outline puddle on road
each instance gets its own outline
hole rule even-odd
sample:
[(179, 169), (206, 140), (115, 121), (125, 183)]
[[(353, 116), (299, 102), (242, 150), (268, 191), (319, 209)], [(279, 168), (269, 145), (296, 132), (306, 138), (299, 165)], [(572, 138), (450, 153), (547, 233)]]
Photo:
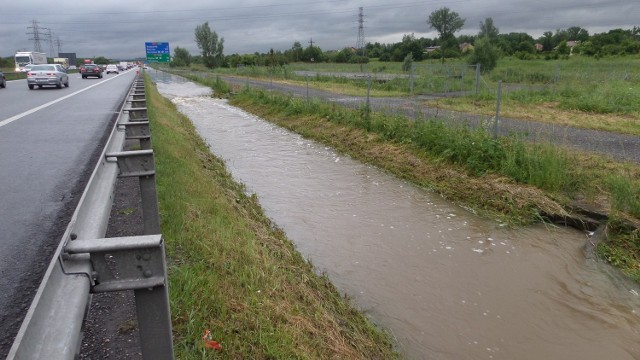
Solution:
[(245, 184), (250, 193), (256, 193), (268, 216), (284, 229), (299, 251), (321, 271), (326, 272), (339, 289), (353, 298), (355, 302), (374, 322), (387, 329), (397, 340), (400, 349), (409, 359), (640, 359), (640, 299), (637, 285), (625, 281), (603, 264), (585, 258), (583, 248), (588, 234), (569, 229), (540, 226), (513, 230), (479, 217), (430, 193), (392, 177), (371, 166), (365, 165), (230, 106), (224, 101), (206, 97), (209, 90), (179, 78), (159, 73), (154, 75), (160, 92), (171, 99), (193, 122), (216, 156), (223, 158), (236, 179)]

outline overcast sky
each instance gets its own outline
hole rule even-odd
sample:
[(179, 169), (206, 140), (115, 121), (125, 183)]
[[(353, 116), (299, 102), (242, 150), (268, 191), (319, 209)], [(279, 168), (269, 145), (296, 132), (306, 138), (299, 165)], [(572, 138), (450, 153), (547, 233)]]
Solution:
[[(463, 28), (458, 34), (477, 34), (480, 22), (491, 16), (500, 33), (525, 32), (537, 38), (544, 32), (576, 26), (584, 27), (591, 34), (605, 32), (617, 28), (629, 29), (640, 25), (640, 0), (455, 0), (451, 1), (367, 0), (322, 1), (318, 0), (134, 0), (85, 1), (69, 0), (5, 0), (0, 11), (0, 57), (12, 56), (17, 51), (33, 51), (36, 34), (40, 39), (41, 50), (50, 56), (57, 56), (59, 38), (60, 52), (76, 52), (78, 57), (104, 56), (113, 59), (145, 57), (144, 43), (149, 41), (168, 42), (172, 51), (177, 46), (185, 48), (193, 55), (199, 53), (194, 38), (194, 27), (205, 22), (224, 40), (224, 55), (289, 49), (297, 40), (306, 48), (311, 40), (324, 51), (355, 45), (358, 37), (358, 7), (364, 7), (364, 33), (366, 42), (394, 43), (401, 41), (403, 34), (413, 34), (417, 37), (436, 38), (437, 34), (426, 23), (429, 13), (446, 6), (466, 20)], [(51, 32), (54, 45), (52, 54), (49, 38)]]

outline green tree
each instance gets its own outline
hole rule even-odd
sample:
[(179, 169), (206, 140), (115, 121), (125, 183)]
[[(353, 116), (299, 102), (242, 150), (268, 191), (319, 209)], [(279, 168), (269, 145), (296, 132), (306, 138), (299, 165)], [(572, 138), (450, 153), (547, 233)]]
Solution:
[(569, 55), (570, 53), (570, 49), (567, 45), (567, 41), (561, 41), (557, 47), (555, 49), (556, 53), (560, 55)]
[(98, 56), (93, 59), (93, 62), (94, 64), (105, 65), (110, 63), (110, 60), (103, 56)]
[(224, 59), (223, 48), (224, 39), (222, 38), (218, 39), (218, 34), (214, 31), (212, 32), (207, 21), (205, 23), (196, 27), (195, 32), (195, 40), (197, 45), (201, 52), (204, 64), (209, 68), (214, 68), (222, 65)]
[(355, 58), (355, 54), (351, 48), (344, 48), (336, 54), (334, 61), (337, 63), (349, 63), (354, 56)]
[[(508, 34), (500, 34), (498, 37), (498, 45), (506, 55), (514, 55), (515, 52), (524, 50), (528, 52), (535, 53), (535, 40), (531, 36), (526, 33), (517, 33), (513, 32)], [(524, 45), (521, 43), (527, 43), (530, 45)]]
[(553, 35), (551, 32), (547, 31), (548, 32), (544, 32), (542, 37), (537, 40), (543, 45), (543, 51), (552, 51), (554, 47), (553, 42)]
[(574, 26), (567, 29), (568, 40), (579, 41), (581, 42), (590, 40), (589, 39), (589, 34), (587, 30), (577, 26)]
[(301, 60), (302, 58), (303, 51), (304, 51), (300, 42), (299, 41), (295, 41), (292, 46), (293, 47), (289, 50), (288, 54), (290, 61), (297, 62)]
[[(459, 31), (464, 25), (465, 19), (461, 18), (457, 12), (451, 11), (448, 7), (444, 7), (431, 13), (427, 21), (427, 23), (439, 33), (439, 37), (441, 41), (441, 47), (451, 43), (449, 40), (454, 37), (455, 32)], [(444, 63), (445, 48), (442, 48), (442, 63)]]
[(470, 65), (480, 64), (481, 68), (480, 68), (483, 73), (488, 73), (496, 67), (499, 56), (499, 52), (497, 48), (493, 45), (489, 37), (485, 36), (475, 41), (474, 48), (467, 60)]
[(188, 50), (184, 48), (176, 47), (174, 50), (174, 55), (172, 60), (170, 64), (170, 66), (189, 66), (191, 63), (191, 56)]
[(495, 26), (491, 17), (490, 17), (483, 20), (485, 21), (480, 23), (480, 30), (478, 34), (478, 38), (486, 37), (492, 42), (496, 41), (497, 38), (499, 34), (499, 29)]
[(302, 56), (302, 60), (308, 62), (319, 62), (323, 61), (323, 55), (322, 51), (319, 47), (310, 45), (303, 52)]

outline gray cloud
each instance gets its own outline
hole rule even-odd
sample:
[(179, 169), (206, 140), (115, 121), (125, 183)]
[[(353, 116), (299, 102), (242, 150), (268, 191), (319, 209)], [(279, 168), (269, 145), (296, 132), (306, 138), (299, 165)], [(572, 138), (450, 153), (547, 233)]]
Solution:
[(104, 56), (110, 58), (144, 57), (144, 41), (168, 41), (172, 49), (178, 46), (188, 49), (192, 54), (198, 53), (193, 34), (196, 26), (208, 21), (212, 29), (225, 39), (225, 54), (263, 52), (288, 49), (297, 40), (305, 47), (311, 39), (325, 51), (355, 45), (358, 31), (358, 7), (363, 6), (365, 17), (365, 37), (367, 41), (387, 43), (400, 41), (404, 33), (433, 38), (437, 34), (427, 26), (426, 19), (431, 12), (445, 6), (458, 13), (467, 20), (461, 34), (474, 34), (478, 32), (479, 23), (490, 16), (501, 33), (524, 32), (538, 38), (544, 32), (580, 25), (592, 34), (619, 28), (639, 27), (640, 1), (622, 1), (542, 0), (534, 2), (526, 0), (402, 1), (391, 3), (385, 0), (341, 1), (289, 0), (248, 1), (192, 0), (183, 2), (156, 0), (94, 2), (29, 0), (4, 4), (0, 17), (0, 56), (10, 56), (17, 50), (34, 50), (33, 20), (37, 21), (43, 51), (49, 53), (48, 28), (60, 40), (62, 52), (76, 52), (79, 57)]

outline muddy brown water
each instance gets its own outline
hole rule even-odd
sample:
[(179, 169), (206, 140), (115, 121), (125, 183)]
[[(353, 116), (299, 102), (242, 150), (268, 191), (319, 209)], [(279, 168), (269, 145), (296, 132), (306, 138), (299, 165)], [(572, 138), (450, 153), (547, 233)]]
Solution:
[(284, 229), (299, 251), (314, 264), (318, 271), (327, 273), (338, 289), (353, 298), (356, 305), (396, 339), (399, 351), (410, 359), (640, 359), (640, 301), (638, 285), (627, 281), (606, 265), (585, 257), (584, 246), (590, 235), (571, 229), (540, 225), (516, 230), (480, 217), (430, 192), (397, 179), (374, 167), (357, 162), (322, 145), (310, 141), (208, 96), (209, 90), (180, 78), (160, 73), (153, 73), (159, 91), (174, 102), (192, 121), (215, 155), (222, 158), (235, 178), (246, 185), (248, 193), (256, 193), (268, 216)]

